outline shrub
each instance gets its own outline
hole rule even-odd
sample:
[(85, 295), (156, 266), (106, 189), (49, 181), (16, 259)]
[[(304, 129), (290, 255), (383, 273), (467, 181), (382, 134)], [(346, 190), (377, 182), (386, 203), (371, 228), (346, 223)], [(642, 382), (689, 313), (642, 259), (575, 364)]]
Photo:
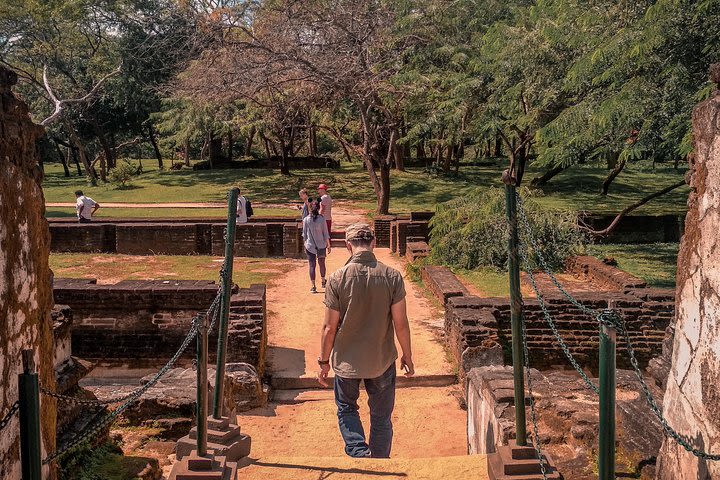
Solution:
[[(470, 196), (454, 200), (438, 206), (436, 214), (431, 222), (432, 230), (431, 240), (432, 254), (432, 261), (452, 266), (471, 270), (480, 267), (506, 268), (508, 257), (508, 226), (505, 210), (504, 190), (493, 188), (488, 190), (478, 191)], [(533, 235), (537, 240), (541, 252), (552, 269), (562, 268), (567, 257), (583, 252), (586, 238), (577, 227), (577, 216), (575, 212), (553, 210), (538, 206), (530, 197), (528, 191), (523, 191), (524, 205)], [(523, 226), (519, 224), (521, 246), (529, 245)], [(534, 252), (528, 249), (528, 256), (532, 267), (536, 268)]]
[(131, 179), (138, 174), (139, 168), (134, 164), (128, 160), (124, 160), (118, 163), (115, 167), (109, 170), (108, 177), (109, 182), (119, 188), (127, 187)]

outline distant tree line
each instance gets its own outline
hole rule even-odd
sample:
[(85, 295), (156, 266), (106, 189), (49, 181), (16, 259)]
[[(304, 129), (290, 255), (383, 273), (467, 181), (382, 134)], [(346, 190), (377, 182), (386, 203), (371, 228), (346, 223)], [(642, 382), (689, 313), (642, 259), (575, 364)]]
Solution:
[(25, 81), (23, 91), (38, 118), (50, 118), (47, 150), (62, 158), (69, 176), (72, 163), (93, 181), (103, 177), (124, 150), (146, 148), (162, 166), (167, 151), (188, 163), (190, 156), (200, 156), (215, 165), (241, 155), (262, 155), (277, 159), (281, 171), (288, 174), (292, 157), (302, 154), (314, 156), (329, 152), (362, 161), (377, 195), (377, 212), (388, 212), (391, 172), (413, 160), (440, 172), (458, 172), (464, 158), (509, 157), (518, 183), (530, 162), (545, 172), (529, 182), (540, 186), (574, 165), (595, 162), (607, 166), (608, 176), (598, 190), (605, 194), (628, 163), (639, 160), (679, 164), (691, 150), (690, 115), (693, 105), (711, 93), (707, 67), (720, 58), (720, 0), (590, 0), (244, 0), (136, 0), (64, 1), (20, 0), (0, 5), (0, 61), (19, 72)]

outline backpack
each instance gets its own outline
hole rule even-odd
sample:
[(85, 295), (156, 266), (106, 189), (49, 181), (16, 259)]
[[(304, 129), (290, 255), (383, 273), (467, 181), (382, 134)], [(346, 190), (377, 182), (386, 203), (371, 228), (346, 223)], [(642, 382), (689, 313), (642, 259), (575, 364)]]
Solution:
[(245, 207), (247, 219), (248, 218), (253, 217), (254, 213), (250, 200), (248, 200), (245, 196)]

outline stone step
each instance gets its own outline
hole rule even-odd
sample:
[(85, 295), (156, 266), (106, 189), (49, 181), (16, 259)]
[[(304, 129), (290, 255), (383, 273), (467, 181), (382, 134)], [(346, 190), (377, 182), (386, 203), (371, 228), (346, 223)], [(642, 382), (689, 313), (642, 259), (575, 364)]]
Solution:
[[(543, 477), (539, 461), (535, 450), (532, 446), (524, 447), (519, 447), (514, 446), (501, 446), (497, 448), (497, 452), (488, 456), (488, 470), (489, 478), (493, 480), (543, 480)], [(563, 477), (552, 466), (551, 460), (543, 454), (546, 470), (546, 479), (551, 480), (558, 480)]]
[[(417, 375), (410, 378), (398, 375), (396, 382), (397, 388), (424, 387), (444, 387), (457, 383), (457, 376), (452, 374), (437, 374), (435, 375)], [(271, 385), (274, 390), (300, 390), (325, 389), (318, 382), (315, 377), (291, 377), (273, 376), (271, 380)], [(332, 388), (334, 377), (328, 377), (329, 388)]]
[(487, 480), (487, 459), (485, 455), (415, 458), (370, 459), (354, 459), (347, 457), (261, 457), (257, 459), (243, 459), (240, 463), (242, 480), (316, 480), (320, 478), (330, 478), (334, 480), (359, 480), (375, 478), (382, 478), (386, 480), (455, 480), (460, 479)]

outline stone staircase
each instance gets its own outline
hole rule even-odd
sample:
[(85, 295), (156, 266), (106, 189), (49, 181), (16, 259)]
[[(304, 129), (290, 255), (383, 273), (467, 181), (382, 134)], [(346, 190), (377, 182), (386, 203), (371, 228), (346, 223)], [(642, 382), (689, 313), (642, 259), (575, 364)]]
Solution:
[(347, 457), (268, 457), (240, 464), (239, 477), (245, 480), (313, 480), (324, 479), (341, 480), (380, 479), (393, 480), (397, 479), (426, 480), (452, 480), (467, 479), (480, 480), (487, 479), (487, 458), (483, 455), (466, 456), (376, 459), (354, 459)]

